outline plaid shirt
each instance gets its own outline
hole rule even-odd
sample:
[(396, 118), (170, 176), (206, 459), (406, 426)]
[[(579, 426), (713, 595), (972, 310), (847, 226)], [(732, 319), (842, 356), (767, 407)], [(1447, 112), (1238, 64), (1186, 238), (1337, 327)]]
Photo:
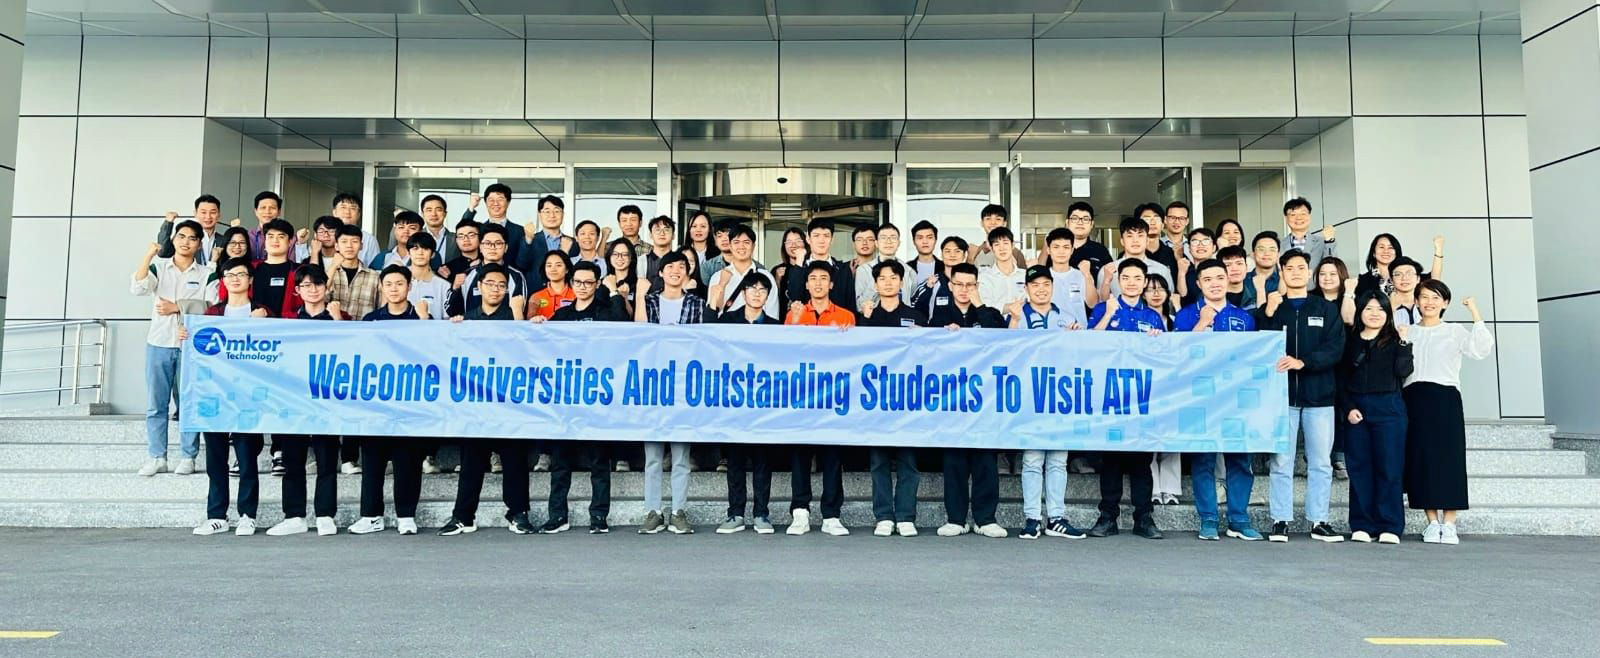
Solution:
[(340, 303), (343, 312), (354, 318), (361, 318), (376, 308), (378, 304), (380, 277), (377, 271), (362, 266), (353, 279), (347, 282), (345, 273), (341, 267), (329, 267), (329, 295), (331, 299)]
[[(683, 294), (683, 304), (678, 324), (699, 324), (703, 322), (705, 303), (703, 299), (694, 293), (686, 291)], [(660, 311), (660, 301), (661, 293), (657, 291), (652, 291), (646, 295), (645, 301), (647, 322), (655, 324), (661, 324)]]

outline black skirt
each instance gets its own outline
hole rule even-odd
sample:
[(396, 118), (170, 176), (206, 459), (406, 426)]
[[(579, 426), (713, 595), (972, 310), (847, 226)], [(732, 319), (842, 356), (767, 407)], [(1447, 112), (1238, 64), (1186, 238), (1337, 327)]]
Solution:
[(1403, 392), (1408, 418), (1404, 479), (1409, 507), (1415, 509), (1468, 510), (1468, 492), (1465, 447), (1465, 430), (1462, 400), (1458, 389), (1430, 382), (1419, 382), (1404, 387)]

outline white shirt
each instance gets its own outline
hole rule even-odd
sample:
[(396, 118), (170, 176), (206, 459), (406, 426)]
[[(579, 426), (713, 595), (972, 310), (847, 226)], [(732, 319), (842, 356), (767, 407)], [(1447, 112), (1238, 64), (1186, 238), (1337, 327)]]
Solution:
[[(378, 242), (372, 233), (362, 230), (362, 245), (358, 253), (358, 259), (364, 264), (370, 264), (380, 252)], [(294, 246), (293, 253), (295, 262), (305, 262), (309, 257), (311, 244), (301, 243)], [(314, 238), (308, 243), (317, 243)]]
[(936, 258), (925, 262), (919, 259), (915, 259), (911, 262), (914, 268), (915, 275), (914, 280), (910, 284), (902, 287), (909, 289), (913, 289), (921, 284), (936, 273), (939, 263)]
[[(679, 324), (683, 306), (686, 295), (681, 294), (676, 298), (670, 298), (663, 294), (659, 298), (659, 324), (668, 325), (674, 325)], [(770, 297), (776, 297), (776, 295), (770, 295)]]
[[(779, 312), (776, 291), (777, 287), (774, 277), (768, 272), (752, 261), (745, 271), (738, 270), (730, 261), (716, 276), (720, 278), (722, 270), (730, 273), (730, 277), (723, 291), (724, 298), (722, 302), (721, 310), (725, 311), (745, 306), (744, 295), (742, 291), (736, 295), (730, 296), (748, 274), (753, 271), (761, 273), (768, 280), (769, 292), (762, 311), (767, 315), (776, 318), (782, 317)], [(663, 303), (667, 298), (663, 297)]]
[(172, 301), (179, 306), (179, 313), (168, 315), (155, 314), (152, 303), (152, 315), (146, 343), (158, 347), (175, 348), (180, 346), (177, 335), (183, 314), (201, 314), (210, 300), (215, 299), (216, 289), (213, 265), (193, 261), (188, 269), (179, 269), (171, 259), (155, 259), (150, 266), (149, 272), (143, 279), (131, 278), (130, 292), (135, 295), (155, 297)]
[[(855, 297), (858, 307), (868, 302), (876, 303), (879, 299), (875, 279), (872, 274), (873, 270), (883, 259), (879, 258), (874, 259), (857, 267), (854, 275), (855, 283)], [(908, 282), (903, 280), (901, 287), (901, 299), (903, 303), (910, 304), (910, 293), (916, 282)]]
[(231, 305), (224, 308), (223, 317), (243, 318), (250, 317), (253, 309), (251, 303), (247, 303), (235, 306)]
[(450, 283), (442, 277), (434, 275), (428, 282), (414, 277), (408, 295), (408, 300), (414, 304), (421, 302), (427, 302), (429, 319), (445, 319), (446, 305), (451, 288)]
[(1413, 373), (1404, 381), (1407, 386), (1416, 382), (1429, 382), (1458, 388), (1460, 381), (1460, 368), (1463, 356), (1481, 361), (1491, 355), (1494, 345), (1494, 336), (1483, 322), (1474, 323), (1470, 331), (1460, 324), (1442, 322), (1433, 326), (1412, 325), (1407, 329), (1407, 340), (1411, 343), (1415, 362)]
[(978, 285), (979, 298), (983, 305), (1003, 310), (1014, 301), (1025, 300), (1024, 280), (1026, 272), (1022, 266), (1015, 266), (1009, 274), (1001, 272), (997, 265), (986, 265), (979, 268)]
[[(1118, 267), (1127, 257), (1123, 257), (1112, 261), (1100, 270), (1102, 288), (1109, 286), (1109, 297), (1115, 297), (1121, 293), (1116, 280)], [(1147, 266), (1147, 279), (1149, 274), (1158, 274), (1162, 276), (1169, 286), (1169, 292), (1176, 294), (1175, 283), (1170, 271), (1166, 266), (1148, 257), (1138, 257)]]
[(1052, 269), (1053, 289), (1052, 302), (1057, 308), (1070, 322), (1075, 321), (1082, 327), (1087, 327), (1087, 312), (1085, 304), (1085, 291), (1088, 285), (1082, 272), (1076, 269), (1060, 272)]

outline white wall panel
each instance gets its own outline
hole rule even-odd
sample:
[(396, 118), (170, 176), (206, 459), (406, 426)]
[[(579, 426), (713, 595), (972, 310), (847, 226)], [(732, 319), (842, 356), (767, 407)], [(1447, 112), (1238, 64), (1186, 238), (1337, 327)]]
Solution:
[(782, 118), (806, 120), (897, 119), (905, 117), (905, 45), (897, 41), (786, 41), (781, 43), (780, 109)]
[(1531, 217), (1530, 180), (1525, 117), (1484, 117), (1490, 217)]
[(17, 137), (12, 119), (19, 116), (20, 102), (20, 83), (22, 76), (24, 49), (21, 45), (0, 39), (0, 83), (6, 86), (5, 92), (0, 94), (0, 164), (14, 169), (16, 162)]
[(1499, 418), (1501, 413), (1500, 367), (1493, 356), (1481, 361), (1464, 358), (1462, 363), (1460, 392), (1462, 397), (1464, 417), (1471, 420), (1493, 420)]
[[(11, 249), (7, 266), (9, 286), (7, 290), (8, 312), (7, 319), (59, 319), (63, 317), (66, 277), (68, 264), (65, 258), (70, 220), (63, 218), (19, 218), (13, 220), (11, 228)], [(130, 273), (137, 260), (126, 266)]]
[[(1592, 203), (1592, 192), (1596, 181), (1600, 181), (1600, 155), (1591, 154), (1562, 162), (1531, 172), (1534, 218), (1533, 225), (1534, 243), (1539, 266), (1536, 272), (1539, 299), (1600, 290), (1600, 271), (1588, 257), (1574, 252), (1575, 221), (1582, 221), (1585, 211)], [(1554, 345), (1566, 345), (1560, 342), (1547, 341)]]
[[(653, 110), (656, 119), (778, 119), (778, 87), (777, 44), (772, 42), (660, 42), (654, 43)], [(616, 98), (612, 102), (639, 102), (631, 98)]]
[(1184, 38), (1166, 39), (1164, 48), (1166, 104), (1166, 115), (1170, 117), (1284, 117), (1294, 115), (1294, 57), (1291, 38), (1266, 37), (1262, 38)]
[(210, 42), (210, 56), (206, 94), (206, 115), (213, 117), (259, 117), (265, 114), (267, 90), (267, 38), (212, 38)]
[(1307, 36), (1294, 39), (1295, 89), (1298, 116), (1347, 116), (1351, 114), (1350, 54), (1348, 38), (1341, 36)]
[(1520, 4), (1520, 18), (1521, 37), (1525, 39), (1545, 30), (1562, 21), (1599, 3), (1594, 0), (1523, 0)]
[(1600, 435), (1600, 404), (1596, 404), (1594, 381), (1595, 373), (1600, 370), (1600, 332), (1595, 331), (1595, 318), (1600, 317), (1600, 294), (1541, 302), (1540, 344), (1553, 346), (1548, 350), (1541, 349), (1543, 381), (1549, 384), (1543, 388), (1546, 417), (1559, 420), (1559, 429), (1564, 432)]
[[(526, 41), (526, 118), (570, 119), (580, 117), (598, 119), (627, 119), (650, 118), (652, 66), (651, 43), (647, 41), (574, 41)], [(693, 90), (673, 90), (677, 94), (698, 93)], [(604, 76), (593, 75), (596, 70), (606, 71)]]
[(412, 118), (522, 118), (524, 101), (523, 46), (520, 41), (499, 39), (487, 40), (450, 39), (401, 39), (398, 46), (397, 94), (396, 107), (397, 116)]
[(1326, 130), (1318, 139), (1322, 163), (1322, 201), (1319, 211), (1324, 222), (1331, 223), (1343, 222), (1356, 216), (1356, 188), (1354, 120), (1346, 120)]
[(1544, 417), (1544, 402), (1543, 383), (1539, 369), (1530, 366), (1541, 362), (1542, 354), (1538, 324), (1500, 324), (1496, 326), (1497, 342), (1496, 348), (1499, 368), (1502, 414), (1510, 416)]
[(277, 117), (393, 117), (395, 108), (395, 39), (273, 38), (270, 43), (269, 54), (267, 115)]
[[(1496, 320), (1496, 309), (1491, 291), (1494, 284), (1489, 266), (1490, 250), (1487, 219), (1436, 219), (1424, 218), (1370, 219), (1359, 219), (1359, 240), (1345, 246), (1341, 235), (1341, 253), (1349, 265), (1353, 262), (1358, 270), (1362, 267), (1371, 238), (1381, 233), (1392, 233), (1402, 244), (1406, 256), (1418, 261), (1425, 270), (1431, 266), (1432, 240), (1437, 235), (1445, 236), (1445, 269), (1443, 278), (1457, 300), (1474, 295), (1486, 320)], [(1454, 304), (1446, 311), (1445, 320), (1465, 321), (1470, 319), (1470, 314), (1460, 304)]]
[(77, 113), (80, 63), (82, 39), (78, 37), (28, 37), (25, 48), (20, 109), (22, 115), (73, 115)]
[(1304, 197), (1311, 201), (1316, 211), (1313, 222), (1313, 226), (1331, 221), (1324, 204), (1321, 157), (1319, 139), (1314, 138), (1292, 149), (1289, 170), (1289, 182), (1291, 186), (1287, 193), (1292, 197), (1297, 196)]
[(1032, 117), (1032, 56), (1028, 40), (967, 40), (961, 41), (917, 40), (907, 43), (907, 87), (908, 117), (914, 119), (958, 118), (979, 119)]
[(1162, 67), (1160, 39), (1125, 38), (1121, 39), (1042, 39), (1035, 42), (1033, 90), (1036, 116), (1051, 118), (1091, 118), (1162, 117)]
[[(238, 132), (209, 119), (203, 127), (203, 144), (200, 189), (216, 197), (222, 202), (220, 222), (224, 227), (230, 219), (236, 217), (250, 219), (251, 207), (239, 205), (237, 201), (241, 194), (240, 184), (241, 142), (243, 136)], [(244, 225), (254, 226), (253, 221)]]
[(1525, 92), (1523, 82), (1522, 43), (1515, 35), (1482, 35), (1480, 39), (1480, 52), (1482, 71), (1483, 111), (1487, 114), (1522, 114), (1526, 113)]
[(1487, 213), (1482, 119), (1478, 117), (1361, 117), (1352, 119), (1355, 129), (1355, 166), (1358, 215), (1364, 217), (1484, 217)]
[[(1491, 219), (1493, 270), (1496, 313), (1495, 318), (1501, 321), (1534, 321), (1538, 319), (1535, 250), (1532, 219)], [(1449, 264), (1457, 259), (1447, 258), (1447, 274), (1453, 274)], [(1455, 295), (1458, 302), (1470, 293), (1462, 292)], [(1451, 245), (1447, 244), (1447, 256), (1451, 255)], [(1481, 291), (1474, 293), (1481, 299), (1485, 294)]]
[(205, 114), (207, 77), (208, 39), (203, 37), (88, 37), (84, 40), (80, 109), (82, 115), (145, 116), (199, 116)]
[[(106, 373), (105, 400), (116, 414), (143, 414), (147, 403), (147, 390), (144, 379), (145, 347), (150, 324), (148, 319), (133, 321), (120, 321), (109, 323), (108, 332), (108, 365)], [(180, 437), (174, 433), (169, 435), (169, 457), (179, 455)]]
[(1528, 105), (1529, 160), (1535, 167), (1600, 146), (1600, 88), (1600, 57), (1594, 56), (1600, 44), (1600, 11), (1594, 11), (1548, 32), (1523, 46), (1525, 98), (1536, 100)]
[(1361, 115), (1481, 114), (1477, 36), (1356, 36), (1351, 38), (1351, 58), (1353, 111)]
[(158, 217), (169, 209), (181, 212), (190, 207), (201, 180), (201, 159), (205, 118), (109, 117), (85, 117), (79, 120), (73, 214), (79, 217), (87, 216)]
[[(13, 224), (12, 206), (13, 188), (15, 180), (15, 174), (10, 170), (0, 168), (0, 254), (9, 254), (15, 237), (14, 233), (10, 228)], [(9, 273), (8, 268), (0, 267), (0, 299), (6, 295), (6, 287), (9, 280)], [(3, 309), (0, 309), (0, 319), (4, 318)]]
[(13, 211), (13, 216), (66, 216), (71, 214), (77, 118), (69, 117), (21, 117), (18, 121), (17, 167)]
[[(148, 318), (154, 301), (153, 297), (132, 295), (129, 291), (129, 279), (159, 227), (160, 219), (143, 217), (119, 217), (115, 218), (77, 218), (71, 221), (67, 258), (65, 317), (71, 318)], [(182, 217), (189, 214), (190, 206), (175, 207)]]

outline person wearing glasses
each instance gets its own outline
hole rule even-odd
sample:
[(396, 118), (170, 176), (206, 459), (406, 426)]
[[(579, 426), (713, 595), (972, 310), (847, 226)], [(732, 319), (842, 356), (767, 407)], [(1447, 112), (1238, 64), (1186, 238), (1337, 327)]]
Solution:
[[(973, 532), (991, 538), (1005, 538), (1009, 533), (996, 521), (999, 493), (997, 451), (973, 448), (945, 448), (943, 469), (944, 493), (947, 521), (935, 533), (942, 537), (953, 537)], [(945, 328), (953, 331), (968, 328), (1005, 328), (1008, 324), (999, 310), (974, 302), (978, 286), (978, 268), (970, 263), (957, 263), (949, 268), (948, 281), (950, 295), (949, 304), (936, 306), (928, 326)]]
[(1087, 202), (1079, 201), (1071, 204), (1068, 208), (1066, 227), (1072, 234), (1073, 255), (1069, 265), (1074, 269), (1078, 268), (1079, 264), (1086, 261), (1090, 263), (1091, 281), (1098, 281), (1101, 268), (1112, 261), (1112, 257), (1108, 249), (1102, 244), (1094, 240), (1091, 236), (1094, 225), (1094, 208)]
[(1246, 276), (1243, 289), (1244, 297), (1241, 307), (1248, 309), (1264, 305), (1269, 294), (1278, 291), (1280, 282), (1278, 270), (1280, 255), (1277, 234), (1271, 231), (1263, 231), (1253, 237), (1251, 243), (1251, 253), (1255, 266)]
[(1335, 254), (1335, 226), (1325, 225), (1320, 232), (1310, 233), (1312, 206), (1310, 202), (1302, 197), (1297, 197), (1286, 202), (1283, 207), (1283, 212), (1287, 231), (1279, 239), (1279, 252), (1286, 252), (1292, 249), (1298, 249), (1308, 254), (1314, 272), (1324, 259)]
[(1186, 244), (1186, 252), (1189, 257), (1179, 261), (1179, 270), (1175, 282), (1181, 306), (1192, 306), (1203, 297), (1198, 285), (1198, 263), (1217, 257), (1216, 234), (1208, 228), (1200, 227), (1189, 232)]
[(568, 254), (575, 253), (577, 245), (576, 238), (561, 233), (564, 220), (564, 204), (560, 197), (547, 194), (538, 200), (537, 208), (540, 230), (526, 234), (527, 243), (520, 246), (507, 260), (527, 275), (530, 290), (539, 290), (548, 285), (543, 265), (546, 261), (546, 254), (553, 252)]
[[(337, 477), (339, 470), (339, 442), (337, 436), (319, 435), (294, 435), (273, 438), (281, 450), (285, 469), (282, 487), (282, 505), (284, 520), (267, 530), (268, 536), (282, 536), (305, 533), (309, 529), (306, 520), (306, 460), (308, 451), (315, 456), (317, 466), (314, 505), (316, 530), (319, 536), (330, 536), (338, 533), (335, 519), (337, 508)], [(328, 274), (320, 265), (304, 264), (295, 271), (296, 289), (303, 303), (292, 317), (304, 320), (346, 321), (350, 319), (328, 295)]]
[[(457, 287), (461, 294), (452, 295), (448, 303), (450, 316), (465, 315), (466, 309), (481, 305), (481, 293), (476, 285), (484, 265), (497, 264), (506, 270), (507, 278), (507, 302), (511, 307), (516, 320), (522, 320), (526, 305), (525, 300), (530, 291), (526, 277), (521, 271), (506, 264), (506, 255), (509, 245), (506, 228), (502, 225), (494, 223), (482, 223), (478, 228), (481, 237), (477, 240), (482, 261), (466, 271)], [(457, 235), (462, 235), (463, 228), (458, 226)]]

